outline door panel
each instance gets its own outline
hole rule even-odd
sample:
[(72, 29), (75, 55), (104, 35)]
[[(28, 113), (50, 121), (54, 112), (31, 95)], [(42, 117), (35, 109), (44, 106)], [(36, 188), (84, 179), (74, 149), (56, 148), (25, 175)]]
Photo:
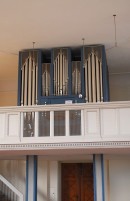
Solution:
[(94, 200), (93, 185), (93, 167), (92, 163), (65, 163), (67, 164), (62, 164), (61, 169), (62, 176), (61, 174), (62, 182), (62, 197), (61, 201), (92, 201)]

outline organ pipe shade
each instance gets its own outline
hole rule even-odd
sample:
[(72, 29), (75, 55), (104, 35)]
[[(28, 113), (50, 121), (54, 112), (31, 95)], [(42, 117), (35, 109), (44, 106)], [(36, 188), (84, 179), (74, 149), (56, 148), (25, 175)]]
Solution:
[(88, 47), (90, 48), (85, 47), (84, 50), (84, 64), (85, 86), (85, 96), (86, 102), (99, 102), (103, 101), (103, 95), (102, 72), (102, 49), (99, 47)]
[(38, 78), (38, 55), (36, 51), (30, 51), (26, 52), (23, 52), (22, 55), (22, 61), (21, 72), (22, 70), (21, 77), (21, 105), (33, 105), (37, 103), (37, 96)]
[(54, 70), (54, 95), (58, 96), (59, 95), (67, 95), (68, 93), (68, 54), (67, 49), (58, 49), (54, 50), (54, 58), (53, 62)]

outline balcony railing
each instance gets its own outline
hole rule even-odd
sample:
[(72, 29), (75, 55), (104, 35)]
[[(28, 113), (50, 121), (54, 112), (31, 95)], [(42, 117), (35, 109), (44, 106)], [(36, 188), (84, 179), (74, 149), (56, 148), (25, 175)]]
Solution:
[(0, 144), (33, 143), (48, 143), (71, 142), (85, 142), (120, 141), (130, 141), (130, 102), (111, 102), (107, 103), (93, 103), (75, 104), (53, 105), (26, 106), (8, 107), (0, 107)]

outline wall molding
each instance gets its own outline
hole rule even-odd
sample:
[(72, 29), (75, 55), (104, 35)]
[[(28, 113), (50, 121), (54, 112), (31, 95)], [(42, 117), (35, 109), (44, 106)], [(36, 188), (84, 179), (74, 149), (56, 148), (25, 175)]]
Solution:
[(20, 151), (29, 150), (52, 150), (56, 149), (60, 150), (61, 149), (94, 149), (98, 148), (103, 149), (112, 149), (123, 148), (125, 149), (130, 148), (130, 141), (125, 141), (121, 142), (95, 142), (77, 143), (41, 143), (23, 144), (4, 144), (0, 145), (0, 151), (6, 150), (10, 151), (8, 150), (22, 150)]

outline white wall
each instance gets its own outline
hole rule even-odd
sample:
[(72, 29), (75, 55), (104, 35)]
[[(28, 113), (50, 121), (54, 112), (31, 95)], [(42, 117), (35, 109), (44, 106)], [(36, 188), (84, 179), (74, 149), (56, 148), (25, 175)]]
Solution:
[(126, 101), (130, 100), (130, 73), (123, 73), (123, 72), (120, 74), (113, 74), (115, 73), (111, 74), (110, 72), (109, 76), (109, 80), (110, 92), (110, 101)]
[(130, 159), (126, 159), (120, 158), (122, 159), (116, 158), (118, 159), (114, 158), (116, 159), (110, 159), (106, 161), (105, 162), (105, 193), (106, 201), (129, 201), (130, 199)]

